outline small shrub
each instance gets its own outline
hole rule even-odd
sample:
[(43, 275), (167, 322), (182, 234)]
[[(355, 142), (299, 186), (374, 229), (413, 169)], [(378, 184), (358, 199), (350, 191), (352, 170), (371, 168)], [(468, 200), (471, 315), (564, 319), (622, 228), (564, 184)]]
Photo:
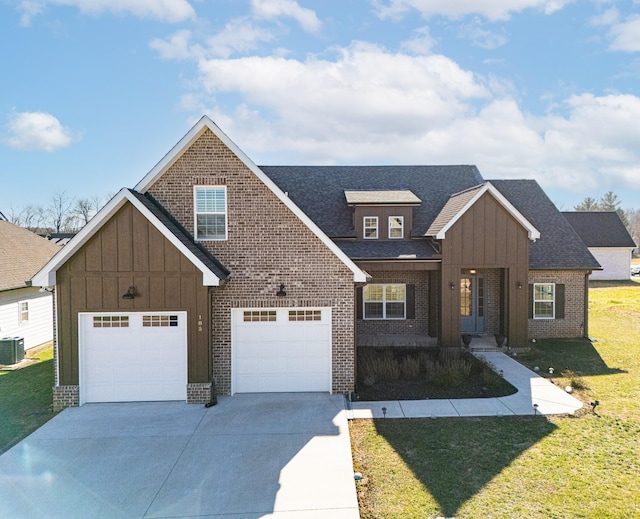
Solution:
[(358, 372), (360, 380), (366, 385), (372, 385), (378, 381), (397, 380), (400, 376), (400, 368), (393, 354), (390, 350), (361, 350), (358, 360)]
[(563, 377), (569, 379), (569, 385), (575, 390), (589, 390), (590, 388), (582, 378), (574, 373), (572, 370), (566, 369), (561, 373)]
[(418, 358), (414, 356), (407, 356), (399, 363), (400, 374), (403, 379), (412, 380), (418, 378), (420, 371), (420, 362)]
[(471, 363), (461, 357), (459, 353), (456, 355), (449, 353), (442, 355), (440, 360), (427, 362), (426, 371), (427, 382), (442, 387), (456, 387), (463, 383), (469, 376), (471, 372)]

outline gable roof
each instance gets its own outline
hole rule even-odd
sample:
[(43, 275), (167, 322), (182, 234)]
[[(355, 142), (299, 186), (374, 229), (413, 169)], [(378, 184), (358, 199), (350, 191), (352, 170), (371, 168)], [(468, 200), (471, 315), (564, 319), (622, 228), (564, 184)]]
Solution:
[(526, 229), (530, 240), (536, 240), (540, 238), (540, 231), (533, 226), (490, 182), (485, 182), (484, 184), (468, 190), (452, 195), (451, 197), (425, 234), (427, 236), (431, 236), (437, 239), (445, 239), (446, 233), (466, 212), (469, 208), (473, 206), (480, 197), (487, 193), (494, 197), (499, 204), (517, 221)]
[(617, 213), (613, 212), (564, 212), (562, 213), (577, 233), (588, 247), (610, 247), (633, 248), (637, 246)]
[(541, 238), (535, 242), (529, 244), (529, 263), (531, 269), (573, 269), (598, 270), (602, 268), (587, 248), (582, 240), (535, 180), (490, 180), (491, 184), (511, 202), (516, 209), (527, 217), (531, 224), (540, 230)]
[(27, 282), (36, 272), (60, 250), (58, 246), (34, 233), (6, 221), (0, 219), (0, 291), (9, 290), (29, 286)]
[(185, 151), (206, 131), (210, 131), (225, 144), (234, 155), (274, 193), (277, 198), (303, 222), (320, 241), (340, 259), (353, 273), (355, 282), (366, 282), (367, 276), (323, 231), (321, 227), (298, 207), (294, 201), (268, 176), (207, 116), (203, 116), (189, 131), (133, 189), (144, 195), (157, 179), (180, 158)]
[(218, 286), (229, 277), (229, 272), (211, 255), (196, 245), (179, 225), (165, 213), (149, 198), (124, 187), (98, 212), (80, 232), (73, 237), (63, 249), (33, 276), (32, 283), (38, 286), (52, 286), (56, 284), (56, 271), (96, 233), (125, 203), (129, 202), (203, 274), (203, 286)]
[(405, 190), (411, 191), (423, 203), (414, 208), (412, 236), (421, 238), (453, 193), (459, 192), (482, 183), (484, 180), (475, 166), (459, 165), (455, 166), (261, 166), (262, 170), (331, 238), (354, 238), (356, 234), (353, 224), (352, 210), (346, 202), (343, 191), (361, 191), (384, 190), (390, 191)]

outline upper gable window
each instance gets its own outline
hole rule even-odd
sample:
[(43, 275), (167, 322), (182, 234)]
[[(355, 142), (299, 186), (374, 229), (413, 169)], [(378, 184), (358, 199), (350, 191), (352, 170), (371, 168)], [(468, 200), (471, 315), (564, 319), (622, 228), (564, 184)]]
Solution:
[(365, 216), (363, 220), (363, 230), (365, 239), (378, 239), (378, 217)]
[(402, 239), (404, 236), (404, 216), (390, 216), (388, 222), (389, 225), (388, 234), (389, 239)]
[(227, 195), (225, 186), (197, 186), (194, 188), (195, 214), (195, 236), (197, 240), (227, 240)]

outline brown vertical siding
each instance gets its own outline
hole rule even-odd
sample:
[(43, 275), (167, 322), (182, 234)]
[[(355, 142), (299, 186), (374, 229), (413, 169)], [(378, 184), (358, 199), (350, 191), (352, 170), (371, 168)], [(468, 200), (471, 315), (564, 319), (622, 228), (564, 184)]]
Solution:
[[(527, 232), (504, 208), (491, 194), (485, 193), (447, 232), (442, 244), (442, 273), (441, 284), (442, 298), (441, 302), (442, 316), (441, 343), (446, 346), (458, 346), (460, 342), (460, 305), (458, 284), (462, 269), (506, 269), (503, 292), (508, 302), (501, 308), (509, 314), (503, 317), (509, 342), (513, 346), (525, 343), (528, 332), (526, 283), (528, 271), (528, 250), (529, 244)], [(519, 290), (515, 287), (518, 281), (522, 283), (523, 289)], [(450, 282), (455, 284), (455, 289), (451, 291)], [(488, 330), (493, 325), (488, 323)]]
[[(208, 313), (208, 288), (202, 285), (202, 274), (154, 227), (130, 203), (126, 203), (103, 227), (57, 271), (57, 287), (59, 310), (60, 385), (77, 385), (79, 377), (78, 354), (78, 312), (94, 312), (187, 311), (188, 355), (188, 382), (208, 382), (210, 378), (209, 345), (209, 320), (205, 318), (199, 326), (197, 317)], [(132, 300), (121, 299), (123, 295), (132, 284), (136, 288), (137, 296)]]

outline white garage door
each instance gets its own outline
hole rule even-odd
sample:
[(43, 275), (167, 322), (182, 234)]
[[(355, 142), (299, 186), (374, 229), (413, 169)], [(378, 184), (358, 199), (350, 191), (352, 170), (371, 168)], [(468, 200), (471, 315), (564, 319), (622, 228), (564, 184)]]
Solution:
[(232, 311), (233, 385), (233, 392), (331, 392), (331, 309), (293, 309), (284, 309), (245, 309)]
[(80, 375), (80, 402), (104, 402), (186, 400), (187, 370), (186, 312), (167, 312), (163, 313), (95, 313), (79, 315)]

